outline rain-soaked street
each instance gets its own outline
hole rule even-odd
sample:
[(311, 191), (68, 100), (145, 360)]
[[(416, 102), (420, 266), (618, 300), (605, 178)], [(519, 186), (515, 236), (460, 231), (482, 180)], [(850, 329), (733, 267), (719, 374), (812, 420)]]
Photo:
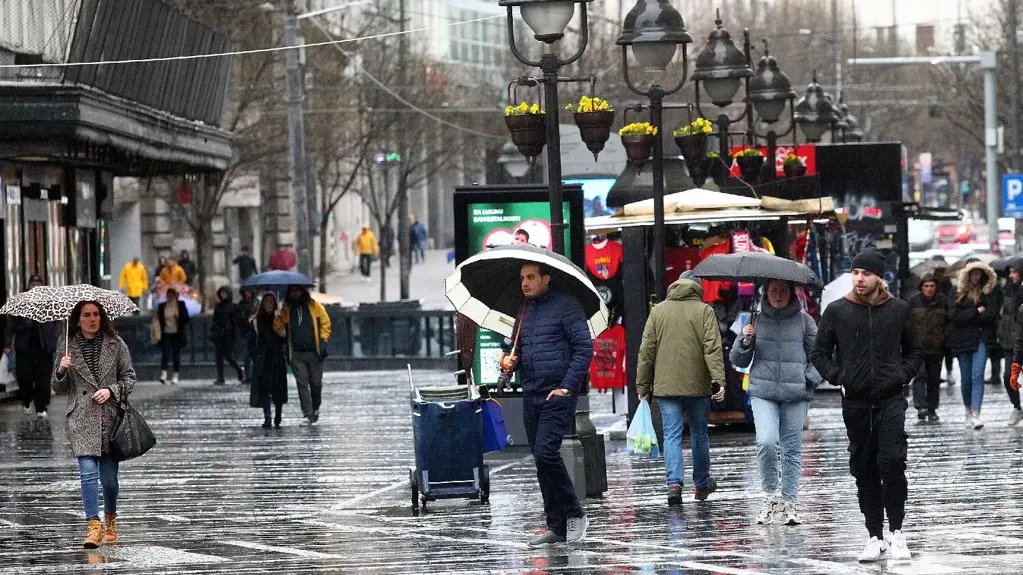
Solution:
[[(261, 413), (247, 406), (247, 387), (215, 388), (195, 382), (173, 388), (144, 383), (137, 388), (134, 401), (158, 433), (159, 445), (147, 456), (121, 466), (120, 544), (89, 552), (79, 547), (84, 532), (76, 466), (66, 451), (60, 415), (43, 422), (22, 415), (16, 403), (0, 405), (0, 573), (73, 573), (105, 568), (119, 572), (200, 573), (718, 573), (740, 575), (759, 573), (1023, 573), (1023, 428), (1007, 428), (1008, 406), (1001, 389), (988, 386), (987, 428), (979, 432), (963, 429), (958, 395), (943, 395), (940, 425), (910, 424), (910, 494), (906, 530), (914, 557), (912, 563), (861, 565), (855, 562), (866, 536), (846, 464), (846, 444), (836, 392), (819, 393), (806, 434), (802, 488), (802, 527), (756, 526), (754, 518), (760, 500), (751, 435), (741, 430), (712, 431), (712, 469), (722, 488), (704, 503), (693, 502), (690, 490), (680, 509), (666, 507), (662, 463), (627, 454), (622, 441), (608, 441), (608, 491), (602, 500), (587, 500), (591, 526), (585, 543), (534, 551), (525, 541), (542, 526), (540, 497), (527, 451), (506, 451), (490, 459), (493, 492), (488, 506), (456, 499), (432, 504), (428, 513), (414, 518), (410, 512), (407, 471), (413, 460), (407, 384), (400, 373), (329, 374), (319, 426), (299, 427), (297, 398), (292, 387), (283, 430), (261, 430)], [(419, 374), (420, 382), (447, 381), (448, 375)], [(594, 411), (608, 411), (607, 397), (594, 398)], [(56, 398), (52, 414), (63, 414), (61, 398)]]

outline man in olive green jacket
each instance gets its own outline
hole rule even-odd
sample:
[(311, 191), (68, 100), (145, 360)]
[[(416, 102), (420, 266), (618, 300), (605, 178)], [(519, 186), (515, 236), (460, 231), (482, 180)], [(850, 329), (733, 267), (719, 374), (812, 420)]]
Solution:
[(720, 401), (724, 399), (724, 358), (717, 320), (712, 308), (702, 301), (703, 291), (701, 284), (691, 279), (679, 279), (670, 286), (667, 299), (653, 308), (645, 326), (637, 367), (637, 393), (642, 400), (656, 396), (663, 420), (664, 452), (668, 489), (668, 501), (670, 505), (681, 503), (684, 468), (682, 433), (684, 421), (689, 420), (696, 500), (705, 500), (718, 486), (710, 474), (709, 438), (707, 429), (711, 400)]

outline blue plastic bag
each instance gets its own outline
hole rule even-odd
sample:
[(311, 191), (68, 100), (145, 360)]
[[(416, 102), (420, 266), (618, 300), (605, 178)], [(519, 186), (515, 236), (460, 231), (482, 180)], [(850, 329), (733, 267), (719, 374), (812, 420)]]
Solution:
[(502, 410), (500, 405), (495, 399), (489, 399), (482, 402), (483, 449), (484, 453), (502, 450), (508, 446), (508, 435)]
[(15, 358), (13, 353), (8, 353), (3, 355), (6, 357), (7, 363), (7, 367), (8, 373), (14, 373), (15, 369)]
[(627, 431), (627, 448), (630, 452), (655, 458), (660, 455), (655, 430), (653, 424), (651, 409), (648, 400), (642, 399), (640, 404)]

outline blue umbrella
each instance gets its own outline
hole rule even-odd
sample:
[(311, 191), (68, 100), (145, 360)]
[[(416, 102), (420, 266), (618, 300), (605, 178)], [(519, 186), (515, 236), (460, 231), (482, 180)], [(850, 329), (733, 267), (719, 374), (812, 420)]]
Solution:
[(254, 275), (250, 277), (243, 283), (242, 288), (245, 289), (251, 288), (266, 291), (282, 290), (293, 285), (305, 287), (312, 287), (314, 284), (306, 275), (296, 272), (283, 271), (275, 270)]

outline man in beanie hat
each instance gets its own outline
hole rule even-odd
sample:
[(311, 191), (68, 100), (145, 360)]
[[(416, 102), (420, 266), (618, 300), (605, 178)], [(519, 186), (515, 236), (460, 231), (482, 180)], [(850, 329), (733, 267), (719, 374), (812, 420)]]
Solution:
[[(917, 374), (922, 364), (923, 353), (909, 304), (892, 296), (887, 290), (883, 277), (886, 267), (886, 257), (872, 247), (858, 254), (852, 264), (853, 289), (849, 294), (827, 307), (819, 325), (816, 348), (811, 355), (812, 362), (823, 377), (832, 384), (841, 387), (843, 395), (843, 416), (850, 444), (850, 471), (856, 480), (859, 503), (871, 539), (858, 558), (862, 562), (878, 561), (890, 551), (890, 559), (907, 561), (911, 556), (902, 530), (908, 487), (906, 476), (907, 440), (905, 430), (905, 415), (908, 405), (902, 390)], [(887, 512), (890, 532), (885, 536), (882, 526)]]
[(940, 421), (936, 411), (939, 405), (942, 362), (944, 358), (947, 343), (946, 335), (949, 324), (949, 312), (950, 300), (939, 291), (937, 280), (933, 274), (927, 274), (922, 279), (920, 293), (914, 295), (907, 300), (911, 308), (924, 353), (924, 372), (913, 381), (913, 403), (918, 412), (918, 419), (933, 422)]

